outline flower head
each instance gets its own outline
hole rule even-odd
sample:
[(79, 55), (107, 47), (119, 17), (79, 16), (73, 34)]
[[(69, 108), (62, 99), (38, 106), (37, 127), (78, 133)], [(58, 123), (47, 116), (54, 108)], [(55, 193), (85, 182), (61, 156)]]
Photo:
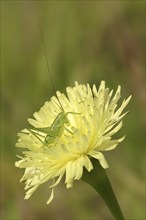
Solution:
[(73, 187), (74, 180), (79, 180), (82, 176), (84, 167), (89, 173), (93, 168), (91, 158), (96, 158), (104, 169), (108, 168), (108, 164), (102, 152), (114, 149), (124, 138), (114, 139), (112, 137), (122, 126), (122, 119), (126, 113), (122, 113), (124, 109), (130, 100), (131, 96), (122, 102), (119, 108), (117, 108), (117, 103), (120, 98), (121, 88), (119, 85), (114, 95), (112, 91), (105, 87), (105, 82), (102, 81), (98, 90), (94, 84), (92, 88), (88, 85), (83, 85), (76, 82), (74, 88), (68, 87), (67, 90), (67, 96), (57, 91), (55, 96), (41, 108), (39, 112), (34, 113), (34, 119), (28, 119), (29, 124), (31, 124), (31, 128), (24, 129), (18, 134), (19, 138), (16, 146), (20, 148), (26, 148), (23, 152), (23, 157), (19, 156), (20, 160), (15, 163), (16, 167), (22, 168), (26, 169), (21, 181), (25, 181), (26, 185), (25, 187), (26, 193), (25, 199), (28, 199), (39, 186), (44, 182), (51, 181), (50, 187), (52, 190), (50, 197), (47, 203), (49, 203), (53, 200), (54, 189), (65, 175), (65, 183), (67, 188)]

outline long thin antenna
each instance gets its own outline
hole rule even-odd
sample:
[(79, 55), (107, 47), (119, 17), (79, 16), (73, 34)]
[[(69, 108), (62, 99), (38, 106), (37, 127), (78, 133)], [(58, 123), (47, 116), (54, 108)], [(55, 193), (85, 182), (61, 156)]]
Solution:
[[(40, 27), (41, 26), (38, 26), (41, 36), (43, 44), (45, 54), (47, 66), (48, 71), (50, 79), (53, 89), (54, 93), (56, 93), (56, 92), (53, 81), (50, 70), (48, 59), (46, 48), (45, 43), (44, 36), (42, 31)], [(58, 98), (58, 101), (60, 105), (60, 106), (54, 101), (59, 107), (59, 109), (60, 107), (62, 111), (64, 111), (61, 104), (60, 100)]]

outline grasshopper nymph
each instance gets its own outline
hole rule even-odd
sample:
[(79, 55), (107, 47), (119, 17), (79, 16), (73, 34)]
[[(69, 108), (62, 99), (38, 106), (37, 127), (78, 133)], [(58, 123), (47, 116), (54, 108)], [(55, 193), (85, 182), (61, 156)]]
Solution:
[[(36, 128), (27, 128), (27, 130), (31, 133), (37, 138), (45, 145), (47, 146), (54, 143), (55, 141), (56, 140), (61, 137), (65, 129), (68, 133), (72, 134), (74, 133), (65, 126), (68, 126), (70, 124), (69, 120), (67, 116), (69, 115), (67, 114), (79, 114), (81, 113), (69, 112), (66, 113), (63, 111), (58, 114), (53, 122), (50, 127)], [(42, 139), (38, 137), (40, 136), (45, 137), (37, 132), (45, 133), (44, 134), (46, 135), (44, 142), (43, 143)]]
[[(56, 104), (61, 110), (56, 117), (50, 127), (48, 127), (36, 128), (32, 126), (29, 128), (26, 129), (39, 140), (41, 141), (43, 145), (47, 146), (51, 144), (55, 143), (56, 140), (61, 137), (65, 129), (68, 133), (72, 134), (74, 133), (65, 126), (71, 125), (70, 124), (70, 120), (69, 122), (68, 115), (71, 114), (79, 114), (81, 113), (69, 112), (65, 112), (63, 108), (59, 99), (58, 97), (58, 100), (59, 104), (58, 104), (54, 101)], [(45, 54), (49, 76), (54, 92), (55, 92), (55, 89), (51, 75), (49, 65), (46, 48), (45, 45), (44, 37), (42, 32), (40, 28), (39, 27), (40, 31), (42, 40)], [(41, 137), (45, 138), (44, 139), (44, 141), (43, 141)], [(41, 132), (41, 135), (40, 133), (38, 132)], [(42, 135), (43, 132), (44, 135)]]

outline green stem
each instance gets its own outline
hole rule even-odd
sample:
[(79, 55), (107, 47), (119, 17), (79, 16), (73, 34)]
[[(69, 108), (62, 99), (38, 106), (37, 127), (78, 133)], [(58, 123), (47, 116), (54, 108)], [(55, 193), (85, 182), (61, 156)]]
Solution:
[(124, 217), (121, 210), (115, 195), (111, 185), (108, 179), (105, 169), (104, 170), (96, 159), (92, 159), (93, 169), (90, 173), (86, 170), (84, 170), (84, 173), (82, 179), (93, 187), (101, 196), (104, 200), (106, 204), (115, 218), (117, 220), (124, 220)]

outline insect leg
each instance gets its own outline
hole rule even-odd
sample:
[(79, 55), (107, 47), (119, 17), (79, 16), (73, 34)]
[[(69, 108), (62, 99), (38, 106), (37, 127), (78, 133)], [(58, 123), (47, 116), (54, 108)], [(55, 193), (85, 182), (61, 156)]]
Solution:
[(76, 114), (80, 115), (82, 113), (71, 112), (67, 112), (66, 115), (71, 114)]
[(69, 133), (73, 135), (74, 133), (64, 126), (65, 130)]
[[(47, 133), (51, 131), (51, 127), (47, 127), (35, 128), (33, 128), (33, 127), (29, 129), (37, 131), (40, 132), (42, 132), (46, 134), (49, 134)], [(40, 134), (40, 136), (41, 136), (41, 135)]]
[(40, 134), (36, 134), (35, 132), (28, 128), (26, 129), (33, 135), (44, 145), (48, 147), (45, 143), (45, 142), (42, 141), (41, 138), (38, 137), (38, 135), (43, 137), (46, 138)]

